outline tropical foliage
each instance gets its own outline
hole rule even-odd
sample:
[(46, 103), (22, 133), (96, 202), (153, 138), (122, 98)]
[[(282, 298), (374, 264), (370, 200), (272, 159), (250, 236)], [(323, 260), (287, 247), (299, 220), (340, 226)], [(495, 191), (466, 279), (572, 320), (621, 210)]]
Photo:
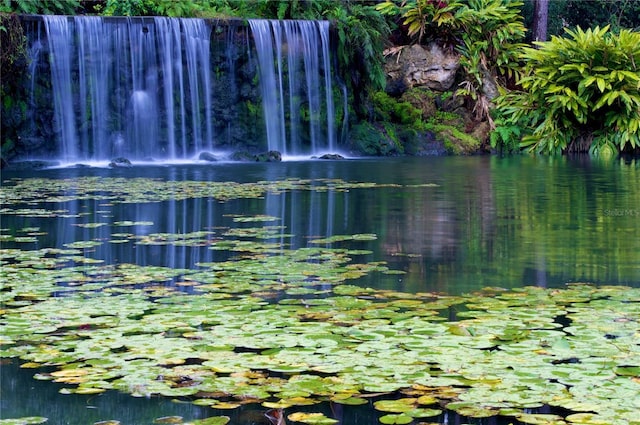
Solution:
[(177, 17), (192, 17), (204, 12), (205, 9), (203, 1), (158, 0), (106, 0), (102, 14), (110, 16), (136, 16), (155, 15)]
[(506, 86), (508, 80), (512, 80), (518, 75), (520, 66), (517, 60), (517, 52), (520, 47), (526, 31), (520, 11), (522, 3), (517, 1), (499, 0), (469, 0), (467, 5), (462, 5), (456, 14), (456, 19), (460, 22), (462, 31), (461, 35), (462, 43), (459, 49), (461, 56), (461, 64), (466, 73), (466, 77), (457, 94), (469, 96), (474, 102), (474, 109), (477, 119), (489, 118), (490, 101), (497, 95), (498, 86)]
[(0, 3), (0, 12), (7, 13), (36, 14), (54, 14), (69, 15), (74, 13), (80, 6), (80, 0), (40, 0), (36, 1), (32, 0), (2, 0)]
[(388, 0), (377, 4), (376, 9), (385, 16), (389, 16), (395, 19), (400, 32), (405, 32), (412, 42), (423, 43), (430, 41), (437, 41), (444, 44), (454, 41), (459, 24), (454, 18), (455, 10), (461, 6), (459, 2), (449, 2), (442, 0), (422, 0), (398, 1)]
[(639, 149), (640, 142), (640, 33), (622, 29), (617, 35), (607, 26), (603, 28), (567, 30), (566, 37), (554, 37), (548, 42), (538, 43), (538, 49), (525, 48), (522, 55), (525, 65), (525, 76), (518, 81), (524, 90), (503, 95), (498, 100), (503, 127), (515, 126), (520, 127), (525, 131), (521, 146), (531, 152), (548, 153), (560, 153), (587, 150), (592, 153), (603, 153)]
[(415, 42), (435, 41), (446, 46), (455, 47), (461, 55), (461, 63), (466, 75), (457, 94), (471, 98), (477, 120), (487, 118), (491, 99), (496, 96), (498, 85), (506, 85), (506, 79), (513, 80), (517, 75), (519, 66), (516, 56), (526, 32), (521, 13), (522, 3), (517, 1), (497, 0), (441, 1), (424, 0), (404, 1), (399, 4), (390, 0), (378, 4), (377, 9), (385, 15), (400, 16), (408, 36)]
[(577, 0), (564, 0), (558, 2), (560, 7), (559, 14), (550, 16), (550, 20), (565, 20), (565, 26), (572, 27), (578, 26), (587, 27), (603, 26), (610, 24), (614, 30), (622, 28), (630, 28), (640, 29), (640, 3), (636, 0), (593, 0), (589, 1)]

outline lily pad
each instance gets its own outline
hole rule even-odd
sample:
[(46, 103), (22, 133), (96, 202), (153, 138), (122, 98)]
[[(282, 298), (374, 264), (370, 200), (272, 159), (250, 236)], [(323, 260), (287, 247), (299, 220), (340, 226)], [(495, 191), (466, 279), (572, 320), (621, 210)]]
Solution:
[(42, 417), (22, 417), (24, 418), (8, 419), (0, 419), (0, 425), (32, 425), (46, 423), (48, 420), (48, 418)]
[(299, 422), (308, 424), (313, 425), (328, 425), (338, 423), (339, 421), (335, 419), (327, 417), (322, 413), (308, 413), (296, 412), (288, 415), (288, 419), (293, 422)]
[(227, 416), (217, 416), (215, 417), (211, 417), (203, 419), (194, 420), (187, 423), (184, 424), (186, 425), (225, 425), (230, 422), (230, 418)]
[(384, 415), (379, 418), (379, 421), (383, 424), (409, 424), (415, 419), (411, 416), (404, 414), (387, 414), (389, 415)]

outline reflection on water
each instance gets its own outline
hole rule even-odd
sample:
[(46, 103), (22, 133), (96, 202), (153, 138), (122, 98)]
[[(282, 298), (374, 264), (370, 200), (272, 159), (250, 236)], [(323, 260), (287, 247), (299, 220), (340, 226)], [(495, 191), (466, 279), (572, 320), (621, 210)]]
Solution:
[[(42, 171), (38, 176), (69, 178), (88, 174), (133, 177), (144, 176), (166, 180), (231, 181), (239, 183), (304, 178), (325, 186), (330, 179), (393, 184), (398, 187), (268, 193), (261, 199), (237, 199), (224, 202), (209, 198), (138, 204), (114, 203), (91, 199), (64, 202), (48, 207), (69, 212), (63, 218), (3, 217), (3, 228), (40, 227), (50, 231), (31, 247), (20, 243), (20, 249), (51, 247), (61, 248), (78, 241), (100, 241), (86, 255), (109, 264), (130, 263), (190, 269), (200, 262), (227, 260), (228, 254), (205, 247), (184, 244), (142, 245), (139, 238), (150, 235), (209, 232), (209, 239), (220, 238), (226, 229), (238, 227), (278, 226), (282, 237), (272, 239), (294, 249), (308, 245), (312, 239), (344, 234), (376, 233), (377, 241), (350, 242), (349, 247), (372, 250), (367, 261), (387, 261), (392, 268), (406, 271), (405, 276), (368, 276), (365, 285), (411, 291), (465, 292), (487, 286), (515, 287), (525, 285), (555, 286), (574, 281), (638, 285), (640, 281), (640, 239), (632, 236), (640, 233), (640, 180), (638, 163), (605, 163), (572, 159), (475, 157), (457, 158), (295, 162), (271, 164), (218, 164), (211, 166), (186, 166), (154, 167), (126, 170), (75, 169)], [(275, 219), (265, 223), (236, 223), (234, 216), (266, 215)]]
[[(38, 228), (47, 233), (37, 237), (37, 242), (3, 244), (3, 248), (36, 249), (48, 247), (64, 248), (78, 242), (94, 241), (96, 245), (85, 249), (84, 256), (112, 264), (126, 263), (195, 269), (198, 263), (228, 260), (230, 253), (209, 248), (231, 228), (272, 226), (279, 231), (268, 241), (281, 243), (284, 249), (308, 246), (314, 238), (361, 233), (376, 233), (377, 240), (338, 242), (332, 246), (371, 250), (357, 261), (386, 261), (391, 268), (406, 271), (406, 275), (370, 275), (354, 284), (416, 292), (437, 291), (452, 293), (469, 292), (486, 286), (517, 287), (524, 285), (557, 286), (576, 281), (640, 286), (640, 163), (598, 162), (583, 159), (513, 158), (477, 157), (473, 158), (447, 158), (293, 162), (264, 164), (223, 164), (122, 169), (64, 169), (33, 172), (28, 176), (3, 171), (2, 179), (34, 177), (69, 178), (89, 175), (225, 182), (250, 182), (283, 180), (289, 178), (311, 179), (322, 185), (331, 184), (327, 179), (391, 184), (395, 187), (268, 193), (261, 199), (237, 199), (224, 202), (209, 197), (141, 204), (111, 203), (105, 200), (85, 199), (59, 203), (45, 207), (68, 212), (62, 217), (40, 218), (3, 214), (1, 227), (12, 234), (26, 228)], [(1, 417), (34, 414), (35, 405), (48, 406), (54, 412), (61, 396), (30, 388), (51, 385), (24, 380), (30, 374), (3, 366)], [(143, 244), (144, 238), (186, 235), (203, 231), (203, 244)], [(165, 416), (186, 408), (184, 416), (199, 417), (201, 409), (189, 405), (175, 409), (161, 399), (149, 415)], [(272, 218), (269, 222), (237, 222), (236, 217), (262, 215)], [(7, 393), (16, 394), (16, 405), (10, 407), (4, 399)], [(146, 407), (127, 401), (135, 411), (146, 412)], [(146, 415), (125, 423), (149, 422)], [(63, 396), (81, 404), (85, 399), (78, 396)]]

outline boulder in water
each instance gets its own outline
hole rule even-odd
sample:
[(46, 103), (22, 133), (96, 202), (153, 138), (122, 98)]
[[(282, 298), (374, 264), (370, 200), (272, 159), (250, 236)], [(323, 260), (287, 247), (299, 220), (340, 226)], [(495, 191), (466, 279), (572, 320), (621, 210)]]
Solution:
[(217, 159), (212, 153), (208, 152), (203, 152), (199, 155), (198, 159), (204, 161), (211, 162), (215, 162), (218, 160)]
[(111, 168), (128, 168), (132, 166), (132, 163), (126, 158), (122, 157), (118, 157), (113, 159), (112, 159), (108, 166)]
[(237, 152), (233, 152), (230, 156), (231, 161), (255, 161), (255, 156), (250, 153), (246, 151), (235, 151)]
[(324, 154), (318, 157), (318, 159), (333, 160), (341, 160), (345, 158), (341, 155), (336, 153), (326, 153), (328, 154)]
[(27, 161), (4, 162), (3, 168), (7, 168), (13, 170), (37, 170), (61, 165), (56, 161), (32, 160), (25, 160)]
[(278, 151), (273, 150), (266, 152), (257, 154), (255, 157), (255, 161), (260, 162), (281, 162), (282, 160), (282, 156), (280, 152)]

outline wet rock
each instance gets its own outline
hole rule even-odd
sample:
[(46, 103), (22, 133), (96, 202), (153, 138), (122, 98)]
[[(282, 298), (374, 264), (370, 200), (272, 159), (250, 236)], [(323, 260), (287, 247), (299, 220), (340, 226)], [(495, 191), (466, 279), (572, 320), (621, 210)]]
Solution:
[(327, 153), (317, 157), (318, 159), (333, 160), (341, 160), (345, 158), (342, 155), (334, 153)]
[(280, 152), (278, 151), (272, 151), (274, 150), (266, 152), (257, 154), (255, 157), (255, 161), (260, 162), (278, 162), (282, 161), (282, 156)]
[(477, 124), (470, 134), (471, 136), (480, 141), (481, 146), (484, 146), (488, 144), (491, 131), (490, 125), (486, 120)]
[(216, 162), (218, 160), (217, 159), (212, 153), (208, 152), (203, 152), (199, 155), (198, 159), (204, 161), (212, 162)]
[(255, 156), (250, 153), (246, 151), (235, 151), (237, 152), (233, 152), (230, 156), (230, 160), (235, 161), (255, 161)]
[(111, 168), (128, 168), (132, 166), (131, 162), (127, 158), (121, 157), (116, 158), (112, 159), (108, 166)]

